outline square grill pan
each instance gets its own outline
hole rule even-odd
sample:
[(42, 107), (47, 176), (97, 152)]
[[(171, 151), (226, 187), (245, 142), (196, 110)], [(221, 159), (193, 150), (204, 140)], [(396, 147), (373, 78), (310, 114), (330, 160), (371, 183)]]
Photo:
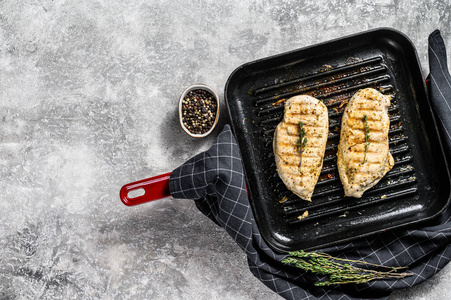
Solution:
[[(386, 230), (414, 224), (434, 218), (444, 211), (450, 201), (450, 176), (427, 95), (415, 48), (408, 38), (398, 31), (383, 28), (358, 34), (248, 63), (239, 67), (230, 75), (225, 88), (225, 98), (232, 126), (242, 155), (250, 201), (257, 224), (265, 240), (272, 249), (279, 252), (285, 252), (302, 249), (309, 250), (333, 245)], [(342, 114), (347, 102), (356, 91), (370, 86), (392, 97), (389, 113), (390, 118), (389, 147), (395, 161), (394, 167), (376, 186), (365, 192), (362, 198), (345, 197), (336, 164)], [(325, 102), (329, 112), (329, 131), (322, 171), (314, 192), (311, 203), (301, 199), (286, 188), (277, 173), (272, 145), (275, 128), (282, 119), (284, 110), (284, 100), (299, 94), (308, 94)]]

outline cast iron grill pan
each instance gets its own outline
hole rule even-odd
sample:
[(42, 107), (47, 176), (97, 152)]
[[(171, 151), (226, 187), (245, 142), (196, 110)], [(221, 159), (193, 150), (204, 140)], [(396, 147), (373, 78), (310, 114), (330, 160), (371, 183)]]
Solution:
[[(380, 29), (246, 64), (238, 68), (230, 77), (226, 86), (225, 95), (233, 128), (242, 153), (251, 203), (258, 226), (267, 243), (276, 251), (308, 250), (332, 245), (385, 230), (413, 224), (436, 217), (448, 205), (450, 197), (450, 178), (427, 97), (415, 50), (407, 38), (398, 32), (387, 29)], [(368, 87), (372, 87), (391, 97), (389, 143), (390, 151), (396, 161), (393, 169), (374, 187), (366, 192), (362, 198), (345, 197), (336, 164), (342, 114), (347, 103), (356, 91)], [(329, 134), (320, 178), (316, 186), (311, 202), (300, 199), (285, 187), (277, 173), (272, 145), (275, 128), (283, 117), (285, 99), (302, 94), (307, 94), (322, 100), (329, 109)]]

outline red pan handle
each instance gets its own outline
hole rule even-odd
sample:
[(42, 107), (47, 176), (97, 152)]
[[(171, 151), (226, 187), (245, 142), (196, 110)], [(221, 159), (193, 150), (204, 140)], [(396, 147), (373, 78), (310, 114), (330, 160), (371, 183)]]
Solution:
[[(128, 206), (132, 206), (164, 198), (170, 196), (169, 187), (169, 183), (170, 173), (167, 173), (156, 176), (127, 184), (122, 187), (120, 191), (120, 197), (123, 203)], [(140, 196), (134, 197), (129, 198), (129, 193), (134, 190), (139, 190), (144, 189), (144, 194)]]

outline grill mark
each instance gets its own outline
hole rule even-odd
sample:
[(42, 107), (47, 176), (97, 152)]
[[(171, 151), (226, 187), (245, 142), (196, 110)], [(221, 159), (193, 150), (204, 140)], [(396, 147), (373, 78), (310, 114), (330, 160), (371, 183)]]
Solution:
[[(316, 129), (316, 128), (320, 129), (324, 129), (324, 126), (319, 126), (321, 125), (315, 126), (317, 125), (304, 124), (303, 122), (303, 126), (306, 127)], [(285, 124), (291, 126), (289, 127), (294, 127), (298, 128), (299, 124), (297, 123), (285, 122)]]
[[(388, 139), (383, 141), (379, 140), (371, 139), (371, 138), (367, 141), (374, 146), (375, 145), (387, 146)], [(353, 140), (359, 140), (359, 142), (355, 144), (346, 147), (349, 148), (354, 147), (358, 145), (362, 145), (366, 144), (366, 141), (364, 137), (362, 138), (353, 137)], [(371, 153), (376, 151), (367, 151), (367, 153)], [(364, 152), (362, 151), (353, 151), (356, 152)], [(363, 133), (365, 134), (364, 131)]]
[[(306, 133), (307, 138), (308, 137), (315, 138), (322, 138), (322, 136), (316, 135), (316, 137), (313, 133), (309, 134)], [(299, 136), (300, 135), (296, 134), (285, 133), (286, 135), (287, 136), (295, 138), (299, 138)]]
[[(301, 173), (297, 174), (293, 173), (287, 173), (287, 175), (295, 178), (296, 179), (302, 179), (307, 178), (305, 179), (309, 179), (313, 176), (303, 175)], [(307, 167), (302, 166), (302, 169), (307, 168)], [(302, 185), (302, 187), (304, 187), (307, 185)], [(302, 200), (305, 201), (307, 200)], [(297, 167), (299, 167), (298, 165)]]
[[(299, 116), (300, 119), (303, 119), (301, 118), (306, 116), (310, 117), (314, 117), (319, 118), (322, 114), (323, 113), (315, 114), (311, 114), (305, 113), (306, 114), (297, 113), (292, 113), (288, 112), (284, 115), (288, 118), (295, 118)], [(317, 119), (316, 121), (318, 121)]]
[[(359, 118), (351, 116), (348, 115), (348, 118), (349, 122), (362, 123), (363, 123), (363, 117), (361, 118)], [(368, 118), (368, 121), (377, 120), (370, 123), (369, 121), (368, 124), (373, 124), (377, 122), (381, 122), (382, 124), (383, 120), (372, 119), (371, 120), (367, 114)], [(385, 116), (381, 116), (382, 118)]]
[(353, 110), (363, 114), (362, 115), (362, 117), (349, 116), (349, 113), (348, 115), (348, 119), (353, 120), (359, 121), (363, 121), (363, 116), (366, 115), (368, 119), (368, 121), (379, 122), (383, 122), (379, 119), (381, 118), (374, 117), (373, 113), (376, 112), (380, 114), (378, 114), (379, 116), (377, 117), (383, 117), (382, 114), (385, 113), (381, 110)]
[[(372, 129), (370, 126), (370, 134), (373, 133), (378, 133), (385, 134), (385, 131), (387, 130), (381, 129)], [(361, 132), (365, 133), (365, 129), (364, 127), (360, 128), (360, 126), (358, 127), (356, 127), (348, 125), (350, 129), (355, 130), (361, 131)]]
[[(350, 163), (358, 165), (360, 165), (362, 164), (362, 160), (352, 159), (351, 161), (350, 159)], [(366, 160), (365, 165), (379, 165), (379, 162), (373, 162), (367, 161)], [(371, 172), (367, 171), (360, 171), (360, 170), (357, 172), (356, 170), (356, 174), (371, 174)], [(360, 167), (358, 168), (361, 169)], [(363, 153), (362, 151), (361, 153)], [(373, 153), (375, 153), (374, 151)]]
[[(298, 148), (298, 146), (296, 145), (294, 145), (290, 143), (279, 143), (279, 147), (280, 146), (284, 147), (283, 146), (287, 147)], [(311, 145), (307, 145), (303, 148), (306, 149), (322, 149), (322, 147), (313, 146)], [(280, 151), (285, 154), (285, 153), (290, 154), (292, 153), (290, 152), (286, 152)], [(308, 157), (306, 156), (302, 155), (304, 156), (302, 157)], [(304, 152), (305, 154), (308, 152)]]
[[(307, 156), (303, 154), (303, 164), (304, 166), (304, 160), (305, 158), (309, 158), (315, 160), (320, 160), (320, 157), (316, 155), (314, 156)], [(305, 163), (311, 164), (317, 166), (318, 162), (315, 162), (305, 161)], [(286, 155), (292, 157), (299, 158), (299, 155), (294, 155), (290, 153), (290, 154)], [(285, 166), (290, 165), (299, 165), (299, 163), (291, 164), (293, 163), (285, 163)], [(288, 160), (281, 159), (285, 162)]]

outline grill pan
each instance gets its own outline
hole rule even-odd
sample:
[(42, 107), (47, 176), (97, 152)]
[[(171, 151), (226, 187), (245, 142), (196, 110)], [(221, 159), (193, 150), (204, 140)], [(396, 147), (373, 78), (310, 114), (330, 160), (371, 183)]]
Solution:
[[(450, 201), (450, 177), (434, 118), (427, 96), (426, 89), (415, 48), (408, 38), (400, 32), (386, 28), (381, 28), (248, 63), (237, 68), (230, 76), (226, 84), (224, 94), (232, 128), (240, 148), (246, 175), (249, 198), (257, 224), (265, 241), (274, 251), (285, 252), (302, 249), (307, 250), (330, 246), (386, 230), (414, 224), (435, 218), (447, 207)], [(361, 199), (345, 197), (336, 166), (336, 154), (340, 133), (341, 117), (347, 102), (358, 89), (372, 87), (392, 97), (389, 113), (390, 118), (389, 147), (395, 161), (393, 169), (375, 186), (366, 192)], [(322, 171), (310, 203), (301, 199), (287, 189), (277, 174), (272, 145), (275, 128), (282, 119), (284, 110), (284, 100), (298, 94), (307, 94), (322, 100), (329, 109), (329, 133)]]

